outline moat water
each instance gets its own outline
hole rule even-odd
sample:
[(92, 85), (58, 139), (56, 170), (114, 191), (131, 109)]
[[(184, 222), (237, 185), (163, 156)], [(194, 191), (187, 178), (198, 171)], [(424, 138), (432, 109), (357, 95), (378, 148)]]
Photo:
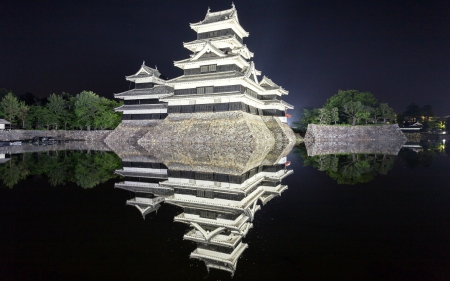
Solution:
[[(44, 151), (5, 155), (6, 159), (0, 159), (0, 280), (450, 280), (450, 145), (439, 142), (422, 142), (419, 146), (402, 149), (395, 155), (345, 153), (308, 157), (304, 145), (292, 150), (285, 160), (282, 156), (273, 163), (274, 171), (269, 164), (240, 167), (244, 175), (250, 167), (254, 173), (294, 171), (280, 180), (288, 188), (264, 204), (258, 201), (261, 209), (255, 213), (251, 228), (241, 241), (249, 246), (238, 259), (233, 271), (213, 268), (208, 272), (204, 261), (189, 257), (198, 245), (182, 237), (194, 227), (173, 219), (183, 213), (183, 208), (167, 202), (161, 204), (158, 210), (143, 216), (135, 207), (124, 204), (138, 194), (116, 187), (126, 179), (114, 172), (132, 163), (109, 151), (40, 149)], [(214, 173), (226, 176), (225, 172), (216, 166), (210, 167), (199, 159), (204, 176)], [(183, 173), (170, 171), (167, 177), (183, 177)], [(179, 165), (176, 169), (185, 170), (196, 168)], [(151, 164), (152, 169), (168, 168)], [(157, 182), (140, 178), (145, 183)]]

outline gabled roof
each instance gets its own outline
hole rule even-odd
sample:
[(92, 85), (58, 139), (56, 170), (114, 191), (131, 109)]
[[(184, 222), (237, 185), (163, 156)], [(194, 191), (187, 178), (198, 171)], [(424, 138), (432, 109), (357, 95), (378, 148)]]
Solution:
[(11, 123), (4, 119), (0, 119), (0, 124), (5, 124), (10, 125)]
[(197, 23), (191, 24), (191, 26), (196, 26), (211, 23), (222, 21), (230, 19), (234, 19), (239, 23), (237, 12), (234, 5), (233, 3), (231, 9), (215, 12), (210, 12), (210, 10), (208, 7), (207, 13), (204, 20)]
[(150, 199), (148, 198), (141, 198), (137, 197), (133, 199), (131, 199), (126, 201), (126, 205), (129, 205), (134, 206), (139, 210), (145, 220), (145, 216), (150, 213), (158, 210), (160, 206), (161, 203), (164, 202), (165, 197), (158, 197)]
[(243, 47), (239, 48), (237, 48), (230, 51), (235, 54), (239, 54), (243, 56), (244, 58), (249, 59), (253, 57), (254, 55), (254, 53), (249, 51), (248, 47), (245, 44)]
[(174, 90), (172, 87), (164, 85), (156, 85), (152, 88), (134, 89), (133, 89), (120, 93), (114, 94), (115, 99), (116, 98), (121, 98), (135, 96), (154, 96), (154, 98), (158, 98), (168, 96), (173, 94)]
[(206, 53), (207, 53), (211, 52), (215, 54), (219, 57), (224, 57), (227, 55), (223, 53), (223, 52), (212, 45), (208, 39), (203, 49), (192, 57), (190, 60), (191, 61), (197, 60), (198, 59), (203, 55)]
[(165, 109), (167, 108), (167, 104), (138, 104), (136, 105), (123, 105), (114, 109), (114, 111), (118, 111), (135, 110), (144, 110), (161, 109)]
[(236, 10), (234, 4), (233, 4), (231, 9), (216, 12), (212, 12), (208, 9), (207, 13), (204, 20), (197, 23), (190, 24), (190, 27), (197, 32), (200, 30), (207, 31), (211, 31), (207, 29), (221, 26), (222, 27), (229, 26), (234, 29), (241, 38), (249, 36), (249, 33), (243, 29), (239, 22)]
[(160, 77), (161, 73), (155, 68), (156, 69), (147, 66), (145, 65), (145, 61), (143, 61), (143, 63), (141, 66), (141, 67), (138, 72), (132, 75), (128, 76), (126, 76), (127, 79), (144, 78), (150, 77), (153, 76), (157, 78)]
[(260, 82), (259, 81), (260, 86), (267, 90), (278, 90), (283, 94), (289, 94), (287, 93), (289, 92), (280, 86), (274, 83), (271, 79), (264, 75)]
[(253, 79), (255, 83), (257, 83), (257, 79), (256, 76), (261, 75), (261, 72), (257, 70), (256, 70), (253, 60), (252, 62), (251, 60), (250, 65), (245, 71), (244, 77), (245, 76), (247, 78)]
[(227, 79), (243, 77), (244, 76), (242, 72), (238, 72), (233, 70), (234, 71), (220, 72), (215, 72), (203, 74), (195, 75), (183, 75), (179, 77), (172, 79), (166, 82), (170, 85), (174, 83), (188, 82), (201, 81), (207, 81), (221, 79)]

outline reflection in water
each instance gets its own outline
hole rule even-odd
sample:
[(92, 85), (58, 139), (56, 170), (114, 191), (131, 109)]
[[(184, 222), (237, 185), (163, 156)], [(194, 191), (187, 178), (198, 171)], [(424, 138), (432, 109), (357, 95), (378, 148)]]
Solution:
[(348, 153), (332, 154), (309, 156), (306, 147), (303, 145), (296, 148), (293, 152), (298, 154), (302, 157), (304, 165), (314, 167), (321, 171), (325, 171), (330, 177), (334, 179), (340, 184), (347, 184), (351, 185), (355, 184), (368, 182), (374, 179), (375, 176), (379, 174), (385, 174), (392, 169), (396, 158), (396, 155), (378, 154), (372, 154)]
[(311, 166), (325, 172), (339, 184), (346, 184), (350, 185), (369, 182), (375, 178), (378, 174), (385, 175), (391, 170), (397, 157), (403, 160), (408, 167), (412, 168), (421, 166), (426, 167), (430, 167), (436, 155), (439, 154), (449, 155), (449, 147), (445, 145), (445, 141), (426, 140), (419, 143), (405, 143), (394, 141), (371, 141), (341, 142), (337, 143), (333, 142), (323, 142), (302, 144), (294, 149), (294, 153), (301, 156), (305, 166)]
[[(38, 152), (31, 153), (23, 153), (20, 155), (13, 154), (7, 163), (0, 165), (0, 178), (5, 186), (12, 188), (21, 180), (25, 179), (28, 176), (43, 176), (47, 177), (49, 184), (53, 186), (64, 184), (71, 181), (84, 188), (92, 188), (99, 184), (115, 177), (114, 171), (121, 166), (120, 158), (112, 152), (96, 151), (85, 151), (57, 150), (62, 147), (52, 146), (45, 151), (38, 147)], [(28, 147), (33, 149), (33, 146)]]
[(444, 140), (440, 141), (440, 140), (424, 140), (419, 143), (407, 143), (406, 147), (410, 149), (403, 149), (399, 152), (398, 156), (405, 162), (408, 167), (413, 168), (422, 166), (425, 167), (430, 167), (434, 159), (438, 154), (445, 155), (450, 155), (450, 146), (446, 145)]
[[(183, 208), (183, 212), (175, 217), (175, 221), (187, 224), (191, 227), (182, 238), (195, 242), (198, 246), (189, 256), (204, 262), (208, 270), (212, 268), (228, 271), (233, 275), (236, 269), (238, 260), (248, 245), (242, 241), (251, 228), (255, 214), (261, 207), (258, 202), (264, 205), (273, 198), (280, 195), (288, 187), (280, 182), (283, 178), (291, 174), (292, 170), (286, 170), (286, 157), (276, 157), (278, 162), (267, 165), (259, 165), (246, 170), (239, 169), (248, 165), (229, 166), (230, 161), (221, 165), (217, 163), (213, 166), (207, 167), (206, 161), (192, 165), (173, 163), (173, 155), (171, 165), (159, 163), (157, 159), (143, 155), (128, 155), (123, 160), (123, 168), (115, 172), (125, 177), (124, 181), (116, 183), (115, 187), (134, 192), (136, 196), (125, 203), (137, 208), (144, 218), (148, 214), (158, 210), (163, 202)], [(241, 155), (234, 154), (235, 160), (230, 162), (249, 163)], [(262, 158), (255, 162), (267, 163), (267, 159)], [(192, 159), (192, 155), (180, 155), (180, 157)], [(231, 159), (233, 155), (228, 154), (226, 158)]]

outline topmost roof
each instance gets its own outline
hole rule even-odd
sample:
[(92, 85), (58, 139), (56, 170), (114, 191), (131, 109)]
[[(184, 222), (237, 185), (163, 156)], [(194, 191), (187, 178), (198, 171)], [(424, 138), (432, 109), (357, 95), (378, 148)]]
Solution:
[(158, 77), (160, 77), (161, 73), (155, 68), (156, 69), (146, 66), (145, 64), (145, 60), (137, 73), (133, 75), (127, 76), (125, 77), (130, 78), (140, 78), (153, 76)]
[(209, 7), (208, 10), (204, 20), (197, 23), (191, 24), (193, 26), (212, 23), (227, 20), (233, 18), (238, 22), (239, 22), (237, 14), (237, 10), (235, 9), (234, 2), (231, 9), (215, 12), (210, 12), (210, 11)]

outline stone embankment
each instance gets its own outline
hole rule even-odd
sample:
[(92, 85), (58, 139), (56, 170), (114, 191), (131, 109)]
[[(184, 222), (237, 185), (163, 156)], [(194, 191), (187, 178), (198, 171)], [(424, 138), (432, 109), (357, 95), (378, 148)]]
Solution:
[(397, 124), (387, 125), (361, 126), (341, 126), (325, 125), (309, 124), (305, 137), (305, 142), (330, 141), (350, 141), (361, 140), (365, 141), (378, 140), (394, 140), (401, 139), (406, 141), (406, 137), (400, 129)]
[[(159, 159), (163, 159), (164, 164), (173, 167), (194, 166), (200, 169), (218, 165), (224, 168), (229, 167), (231, 172), (235, 169), (244, 170), (251, 166), (277, 162), (279, 158), (289, 153), (295, 143), (295, 135), (287, 124), (283, 123), (277, 117), (263, 117), (241, 112), (222, 112), (214, 113), (170, 114), (165, 120), (156, 120), (152, 122), (130, 121), (124, 121), (105, 139), (105, 143), (109, 146), (123, 159), (134, 159), (137, 154), (148, 157), (152, 155)], [(229, 155), (240, 155), (240, 157), (229, 158)]]
[(85, 141), (102, 142), (113, 130), (99, 130), (87, 131), (69, 130), (71, 131), (63, 130), (0, 130), (0, 141), (30, 140), (34, 137), (52, 137), (58, 140), (78, 140)]
[(407, 140), (407, 138), (396, 124), (392, 125), (356, 126), (343, 126), (321, 125), (309, 124), (304, 140), (309, 156), (346, 153), (371, 153), (396, 155), (403, 145)]
[(420, 142), (422, 138), (422, 135), (419, 133), (405, 133), (405, 135), (407, 138), (409, 142)]

